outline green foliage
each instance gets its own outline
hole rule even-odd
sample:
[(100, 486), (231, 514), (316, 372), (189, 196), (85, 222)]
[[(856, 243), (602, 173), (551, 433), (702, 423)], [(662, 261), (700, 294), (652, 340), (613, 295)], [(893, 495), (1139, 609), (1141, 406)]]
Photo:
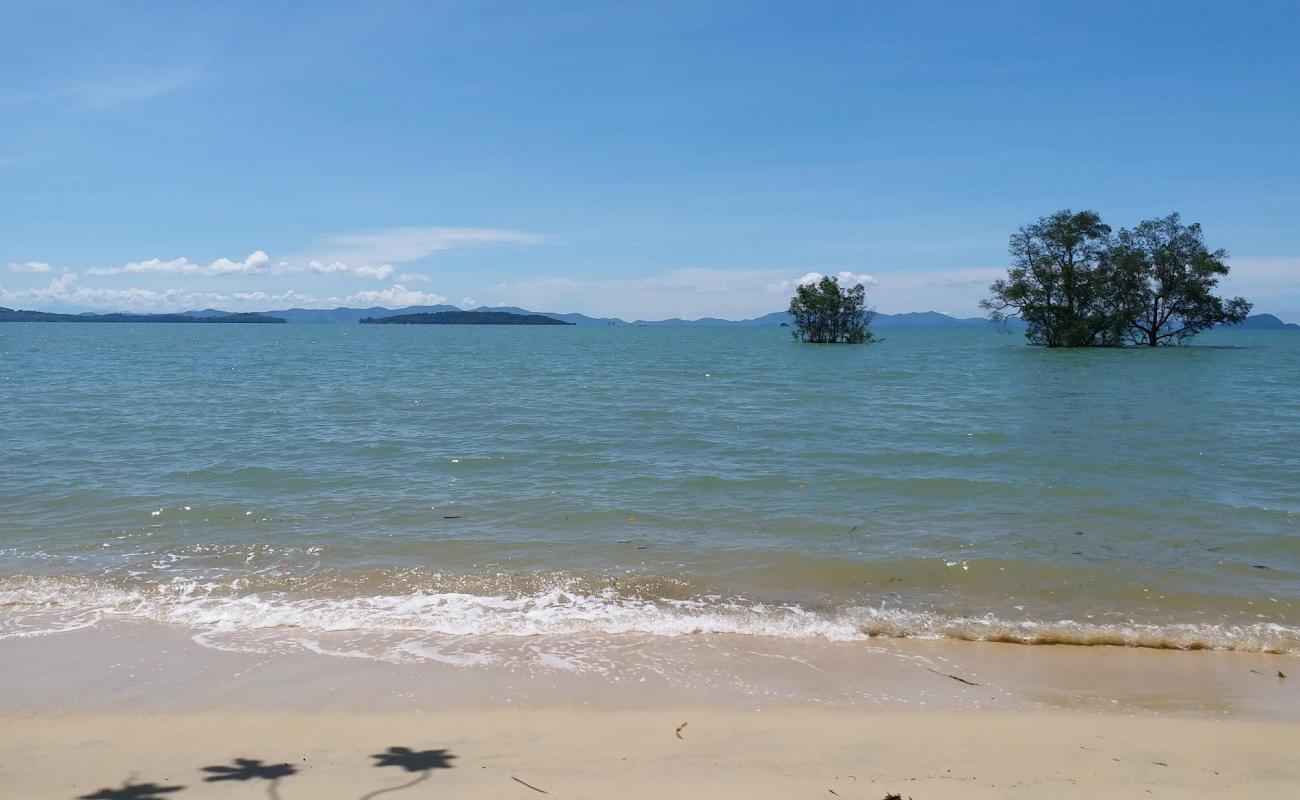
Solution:
[(1204, 244), (1199, 225), (1183, 226), (1177, 214), (1144, 222), (1131, 231), (1126, 229), (1114, 236), (1096, 212), (1062, 210), (1022, 228), (1010, 238), (1011, 267), (1006, 278), (994, 282), (981, 305), (996, 323), (1018, 315), (1026, 324), (1026, 335), (1031, 343), (1053, 347), (1118, 346), (1125, 344), (1176, 344), (1215, 324), (1245, 320), (1251, 305), (1240, 297), (1225, 301), (1211, 294), (1220, 277), (1228, 273), (1223, 250), (1210, 252)]
[(1013, 263), (1007, 278), (996, 281), (990, 288), (993, 296), (980, 303), (995, 322), (1003, 322), (1010, 316), (1020, 316), (1027, 325), (1026, 335), (1032, 343), (1053, 347), (1071, 347), (1117, 344), (1122, 340), (1123, 321), (1116, 318), (1115, 298), (1108, 296), (1110, 267), (1106, 258), (1111, 230), (1095, 212), (1062, 210), (1022, 228), (1011, 237), (1009, 248)]
[(1177, 212), (1166, 217), (1143, 221), (1134, 230), (1122, 229), (1114, 246), (1114, 257), (1129, 280), (1137, 283), (1137, 303), (1125, 335), (1130, 343), (1143, 345), (1177, 344), (1217, 324), (1243, 322), (1252, 305), (1241, 297), (1225, 300), (1212, 294), (1220, 278), (1229, 273), (1224, 250), (1209, 251), (1204, 242), (1199, 224), (1183, 225)]
[(797, 287), (795, 296), (791, 299), (788, 311), (794, 319), (795, 330), (792, 335), (797, 341), (813, 343), (865, 343), (873, 338), (867, 327), (875, 313), (865, 307), (865, 288), (860, 284), (847, 288), (840, 287), (837, 278), (827, 275), (815, 283), (802, 284)]

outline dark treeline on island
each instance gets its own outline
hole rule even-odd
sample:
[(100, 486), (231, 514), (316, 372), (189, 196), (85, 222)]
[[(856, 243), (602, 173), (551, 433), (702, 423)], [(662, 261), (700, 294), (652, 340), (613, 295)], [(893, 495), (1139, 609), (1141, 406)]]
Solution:
[(481, 325), (556, 325), (567, 326), (573, 323), (537, 314), (520, 314), (498, 311), (444, 311), (440, 312), (405, 314), (380, 317), (365, 317), (360, 320), (360, 324)]
[(0, 307), (0, 322), (91, 322), (116, 323), (286, 323), (284, 319), (265, 315), (260, 313), (240, 313), (209, 317), (202, 317), (183, 314), (133, 314), (119, 313), (97, 314), (88, 313), (80, 314), (64, 314), (25, 310), (16, 310)]

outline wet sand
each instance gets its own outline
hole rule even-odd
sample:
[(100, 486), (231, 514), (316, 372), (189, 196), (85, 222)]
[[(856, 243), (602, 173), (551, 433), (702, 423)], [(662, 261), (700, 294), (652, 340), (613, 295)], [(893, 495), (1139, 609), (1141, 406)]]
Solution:
[[(0, 642), (0, 784), (5, 798), (315, 798), (410, 797), (505, 798), (552, 797), (883, 798), (888, 791), (915, 798), (1142, 797), (1287, 797), (1300, 791), (1300, 680), (1289, 674), (1295, 658), (1225, 653), (919, 642), (789, 644), (747, 637), (685, 637), (629, 644), (625, 658), (656, 661), (676, 654), (682, 668), (660, 680), (622, 680), (624, 670), (571, 671), (541, 659), (536, 669), (471, 667), (425, 662), (396, 664), (304, 653), (228, 653), (200, 647), (181, 629), (133, 624)], [(141, 793), (145, 784), (179, 791)]]

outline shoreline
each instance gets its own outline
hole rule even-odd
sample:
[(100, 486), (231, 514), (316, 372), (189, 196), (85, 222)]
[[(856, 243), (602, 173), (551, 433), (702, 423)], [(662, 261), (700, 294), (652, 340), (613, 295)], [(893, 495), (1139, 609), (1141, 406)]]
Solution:
[[(669, 797), (746, 798), (836, 797), (878, 800), (891, 791), (918, 799), (1151, 796), (1172, 798), (1281, 797), (1300, 786), (1294, 747), (1300, 740), (1300, 679), (1275, 677), (1298, 661), (1295, 656), (957, 642), (814, 642), (712, 635), (623, 640), (623, 660), (603, 670), (568, 668), (554, 656), (566, 643), (546, 637), (520, 638), (510, 644), (538, 655), (532, 666), (458, 665), (435, 661), (397, 663), (300, 651), (269, 653), (229, 652), (198, 645), (190, 629), (126, 621), (61, 634), (0, 641), (0, 671), (7, 679), (0, 697), (0, 787), (21, 798), (125, 797), (123, 786), (185, 787), (146, 797), (358, 799), (391, 790), (395, 796), (514, 797), (608, 798), (612, 789), (632, 800)], [(375, 756), (398, 746), (427, 756), (403, 766), (379, 768)], [(260, 761), (247, 780), (207, 781), (240, 758)], [(666, 660), (680, 669), (646, 673), (644, 666)]]
[[(62, 633), (0, 640), (0, 674), (6, 675), (6, 691), (0, 694), (0, 713), (57, 713), (67, 708), (104, 713), (273, 709), (344, 711), (477, 708), (502, 703), (534, 708), (594, 706), (636, 708), (681, 704), (743, 709), (774, 705), (877, 710), (921, 709), (1107, 712), (1300, 723), (1300, 657), (1225, 651), (1182, 651), (1110, 646), (1027, 645), (949, 640), (882, 639), (846, 642), (726, 634), (502, 637), (441, 637), (376, 649), (373, 634), (312, 634), (308, 639), (213, 639), (214, 631), (130, 620), (118, 620)], [(404, 658), (373, 657), (374, 652), (398, 653)]]

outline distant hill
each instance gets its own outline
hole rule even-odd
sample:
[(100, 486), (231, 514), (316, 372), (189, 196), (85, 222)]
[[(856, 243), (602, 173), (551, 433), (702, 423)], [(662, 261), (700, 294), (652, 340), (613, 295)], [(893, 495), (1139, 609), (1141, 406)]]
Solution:
[(590, 326), (620, 326), (629, 324), (623, 320), (614, 318), (594, 318), (583, 314), (573, 313), (537, 312), (517, 307), (502, 306), (498, 307), (479, 307), (471, 310), (475, 313), (494, 312), (501, 312), (526, 315), (539, 315), (567, 322), (575, 325)]
[[(363, 309), (340, 307), (332, 309), (311, 309), (297, 308), (264, 312), (268, 315), (280, 318), (292, 324), (342, 324), (355, 325), (364, 317), (376, 318), (403, 314), (426, 313), (435, 313), (449, 311), (461, 311), (457, 307), (449, 305), (436, 305), (432, 306), (416, 306), (393, 310), (377, 307)], [(222, 316), (231, 313), (212, 309), (206, 309), (202, 311), (187, 311), (186, 315), (205, 317)]]
[(455, 310), (441, 312), (405, 314), (363, 318), (358, 321), (362, 324), (403, 324), (480, 325), (550, 325), (569, 326), (575, 324), (547, 316), (532, 314), (519, 314), (500, 311), (488, 311), (484, 312)]
[[(678, 318), (654, 321), (638, 320), (631, 324), (639, 326), (690, 326), (695, 327), (748, 326), (754, 324), (755, 320), (747, 320), (733, 321), (717, 318), (707, 317), (694, 320), (689, 320)], [(778, 322), (772, 322), (771, 325), (778, 325)]]
[[(465, 312), (478, 314), (497, 312), (522, 315), (537, 315), (581, 326), (617, 327), (631, 325), (644, 326), (717, 327), (775, 327), (793, 322), (788, 312), (778, 311), (751, 319), (729, 320), (714, 317), (692, 320), (678, 318), (629, 322), (616, 318), (598, 318), (576, 313), (539, 312), (516, 307), (502, 306), (498, 307), (481, 307)], [(263, 312), (264, 316), (276, 317), (293, 324), (355, 324), (364, 318), (376, 319), (400, 315), (458, 312), (463, 310), (450, 304), (389, 309), (378, 307), (361, 309), (357, 308), (311, 309), (298, 308)], [(871, 326), (876, 329), (929, 328), (952, 329), (988, 329), (993, 323), (982, 317), (957, 318), (933, 311), (892, 314), (876, 313)], [(1269, 313), (1250, 316), (1240, 325), (1231, 327), (1250, 330), (1281, 330), (1300, 329), (1300, 325), (1284, 322)], [(229, 312), (209, 308), (199, 311), (184, 311), (184, 316), (208, 318), (233, 316)], [(1021, 331), (1025, 324), (1016, 317), (1008, 321), (1008, 328)]]
[[(732, 320), (712, 317), (690, 320), (679, 318), (660, 320), (639, 320), (632, 322), (610, 317), (598, 318), (576, 313), (540, 312), (512, 306), (477, 307), (466, 313), (485, 313), (498, 312), (521, 315), (538, 315), (581, 326), (615, 327), (628, 325), (678, 327), (775, 327), (793, 322), (788, 312), (778, 311), (752, 319)], [(295, 324), (355, 324), (364, 318), (376, 319), (400, 315), (462, 311), (458, 306), (436, 305), (388, 309), (377, 307), (362, 309), (341, 307), (333, 309), (307, 309), (297, 308), (264, 312)], [(881, 328), (986, 328), (992, 324), (986, 318), (956, 318), (934, 311), (893, 314), (876, 314), (871, 326)], [(205, 309), (201, 311), (187, 311), (185, 315), (210, 317), (230, 314), (216, 309)], [(1011, 320), (1011, 328), (1023, 327), (1017, 320)]]
[(125, 314), (121, 313), (99, 314), (86, 313), (72, 314), (64, 314), (0, 308), (0, 322), (64, 322), (145, 323), (285, 323), (286, 319), (274, 317), (259, 313), (231, 313), (221, 312), (213, 316), (195, 316), (187, 314)]
[(1272, 314), (1260, 314), (1248, 316), (1241, 324), (1222, 326), (1235, 329), (1256, 330), (1300, 330), (1300, 324), (1284, 322)]
[(957, 318), (934, 311), (910, 312), (892, 315), (879, 313), (872, 321), (872, 327), (885, 328), (988, 328), (993, 324), (985, 317)]

